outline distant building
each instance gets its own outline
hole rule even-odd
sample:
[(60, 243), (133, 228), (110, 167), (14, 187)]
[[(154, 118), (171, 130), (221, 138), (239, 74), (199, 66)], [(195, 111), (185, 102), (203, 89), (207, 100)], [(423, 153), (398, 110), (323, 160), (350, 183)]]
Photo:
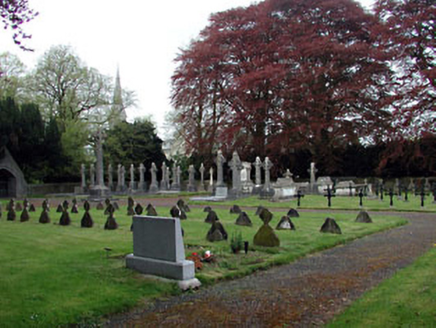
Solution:
[(12, 197), (16, 198), (24, 197), (27, 193), (27, 183), (21, 170), (5, 146), (0, 149), (0, 197)]

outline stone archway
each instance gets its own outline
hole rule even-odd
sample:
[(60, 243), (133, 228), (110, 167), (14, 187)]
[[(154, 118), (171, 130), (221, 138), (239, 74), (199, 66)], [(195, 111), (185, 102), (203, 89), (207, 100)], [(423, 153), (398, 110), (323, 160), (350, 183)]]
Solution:
[(6, 169), (0, 169), (0, 198), (6, 198), (17, 197), (16, 178), (11, 172)]
[(17, 198), (24, 197), (27, 193), (27, 184), (24, 178), (24, 176), (21, 170), (7, 149), (4, 147), (0, 149), (0, 197)]

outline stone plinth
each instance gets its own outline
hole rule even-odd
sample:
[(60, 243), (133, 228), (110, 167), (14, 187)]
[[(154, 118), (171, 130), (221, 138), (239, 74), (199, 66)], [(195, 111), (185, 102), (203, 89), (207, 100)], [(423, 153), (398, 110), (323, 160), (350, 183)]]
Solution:
[(145, 216), (133, 216), (133, 254), (126, 256), (126, 263), (127, 267), (143, 273), (186, 282), (191, 281), (198, 285), (199, 283), (195, 276), (195, 271), (194, 262), (185, 259), (184, 247), (180, 222), (179, 218), (169, 218)]

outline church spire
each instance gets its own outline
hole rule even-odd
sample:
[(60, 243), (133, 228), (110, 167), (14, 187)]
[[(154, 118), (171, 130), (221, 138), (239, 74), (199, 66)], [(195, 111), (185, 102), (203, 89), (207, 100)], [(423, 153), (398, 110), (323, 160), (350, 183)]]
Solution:
[(116, 121), (126, 121), (127, 117), (124, 107), (122, 97), (122, 90), (120, 80), (119, 66), (117, 66), (117, 73), (115, 81), (115, 85), (113, 97), (113, 103), (112, 108), (115, 118)]

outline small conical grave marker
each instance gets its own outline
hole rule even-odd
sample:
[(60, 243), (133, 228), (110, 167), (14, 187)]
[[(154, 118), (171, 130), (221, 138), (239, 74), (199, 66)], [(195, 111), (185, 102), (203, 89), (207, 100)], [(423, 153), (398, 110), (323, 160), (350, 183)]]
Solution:
[(328, 201), (328, 207), (331, 207), (331, 199), (332, 197), (336, 197), (332, 191), (332, 190), (329, 185), (327, 189), (324, 190), (328, 193), (323, 197), (327, 197)]
[(301, 198), (304, 198), (304, 194), (300, 191), (302, 190), (298, 190), (297, 194), (296, 198), (297, 196), (297, 206), (300, 207), (301, 203)]
[(362, 189), (360, 189), (359, 192), (358, 197), (359, 195), (359, 206), (362, 207), (363, 207), (363, 201), (362, 201), (364, 194)]

